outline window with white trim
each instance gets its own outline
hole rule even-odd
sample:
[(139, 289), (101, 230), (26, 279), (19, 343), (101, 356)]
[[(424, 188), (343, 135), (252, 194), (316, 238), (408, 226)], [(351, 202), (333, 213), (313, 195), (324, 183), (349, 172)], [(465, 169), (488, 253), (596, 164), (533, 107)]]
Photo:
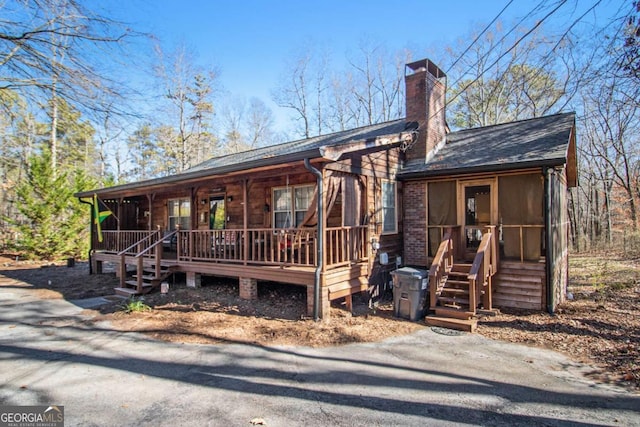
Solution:
[(398, 232), (397, 215), (397, 187), (396, 182), (387, 180), (382, 180), (381, 187), (382, 192), (381, 203), (382, 225), (382, 234), (392, 234)]
[(168, 201), (168, 218), (169, 230), (175, 230), (177, 225), (179, 225), (181, 230), (189, 230), (191, 223), (191, 214), (190, 199), (172, 199)]
[(274, 228), (287, 228), (298, 227), (302, 222), (311, 203), (313, 197), (315, 185), (304, 185), (302, 186), (293, 186), (277, 188), (273, 189), (272, 203), (273, 209), (273, 224)]

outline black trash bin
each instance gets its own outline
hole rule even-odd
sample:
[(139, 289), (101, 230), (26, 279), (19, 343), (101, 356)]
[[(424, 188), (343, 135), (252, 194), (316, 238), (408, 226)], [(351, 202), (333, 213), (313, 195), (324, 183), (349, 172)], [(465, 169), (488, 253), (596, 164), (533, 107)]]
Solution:
[(391, 272), (393, 279), (394, 312), (395, 316), (408, 319), (415, 321), (420, 319), (424, 316), (428, 291), (428, 271), (409, 267), (404, 267)]

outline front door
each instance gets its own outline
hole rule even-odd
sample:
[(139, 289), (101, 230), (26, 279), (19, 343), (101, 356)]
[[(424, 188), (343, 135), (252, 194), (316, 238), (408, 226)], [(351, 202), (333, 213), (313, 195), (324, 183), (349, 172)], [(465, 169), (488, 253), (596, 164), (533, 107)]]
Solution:
[(214, 230), (224, 229), (226, 224), (225, 195), (214, 195), (210, 196), (209, 203), (209, 229)]
[(459, 208), (458, 215), (459, 223), (462, 224), (462, 232), (461, 243), (465, 253), (465, 258), (472, 258), (479, 247), (485, 227), (489, 225), (497, 223), (497, 213), (495, 195), (495, 180), (483, 180), (481, 181), (461, 182), (459, 189)]

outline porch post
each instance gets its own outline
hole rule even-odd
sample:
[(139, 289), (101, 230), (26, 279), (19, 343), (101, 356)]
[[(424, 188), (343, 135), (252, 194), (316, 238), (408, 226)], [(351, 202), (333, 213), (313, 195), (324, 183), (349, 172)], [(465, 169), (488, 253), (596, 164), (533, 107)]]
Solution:
[[(146, 196), (148, 203), (148, 211), (149, 213), (148, 218), (147, 229), (150, 230), (153, 228), (153, 217), (152, 210), (153, 212), (152, 205), (152, 197), (150, 194), (146, 194)], [(160, 225), (158, 223), (157, 225), (158, 229), (160, 229)]]
[(243, 197), (243, 240), (242, 238), (243, 245), (243, 257), (244, 265), (247, 265), (247, 261), (249, 257), (249, 250), (248, 227), (248, 190), (247, 179), (244, 179), (242, 187)]

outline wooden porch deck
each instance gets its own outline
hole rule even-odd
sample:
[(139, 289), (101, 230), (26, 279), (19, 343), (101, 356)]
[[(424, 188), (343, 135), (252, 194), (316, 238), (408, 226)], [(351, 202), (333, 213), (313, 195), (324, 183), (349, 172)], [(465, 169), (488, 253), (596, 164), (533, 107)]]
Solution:
[[(186, 273), (188, 282), (196, 283), (196, 275), (221, 276), (248, 280), (285, 283), (307, 287), (308, 295), (313, 295), (318, 262), (316, 252), (316, 240), (313, 230), (302, 232), (298, 230), (263, 230), (175, 231), (175, 251), (165, 252), (166, 240), (159, 231), (147, 233), (114, 231), (108, 232), (104, 242), (92, 255), (93, 271), (100, 273), (104, 262), (114, 263), (122, 284), (115, 292), (124, 295), (136, 295), (149, 292), (158, 287), (167, 275), (177, 272)], [(338, 229), (328, 229), (325, 239), (328, 245), (322, 254), (323, 267), (320, 273), (320, 285), (323, 304), (327, 305), (330, 300), (345, 298), (350, 305), (351, 295), (368, 289), (369, 265), (367, 227), (342, 227)], [(126, 280), (132, 271), (135, 280)]]

